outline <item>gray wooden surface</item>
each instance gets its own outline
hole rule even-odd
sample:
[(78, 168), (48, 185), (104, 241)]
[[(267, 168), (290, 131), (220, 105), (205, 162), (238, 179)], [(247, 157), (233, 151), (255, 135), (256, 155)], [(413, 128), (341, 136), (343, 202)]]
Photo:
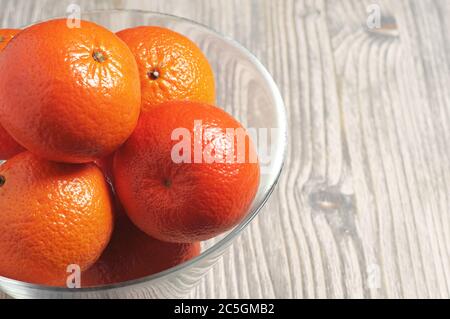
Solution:
[[(0, 0), (0, 26), (18, 27), (34, 20), (64, 13), (69, 2), (80, 3), (85, 11), (95, 8), (130, 8), (165, 12), (196, 20), (234, 38), (252, 51), (267, 67), (280, 87), (288, 110), (290, 130), (289, 152), (284, 173), (278, 188), (260, 215), (236, 242), (225, 259), (215, 266), (193, 293), (192, 297), (208, 298), (215, 297), (229, 298), (264, 297), (307, 298), (322, 297), (341, 298), (450, 297), (450, 53), (450, 0), (388, 0), (384, 1), (340, 0), (252, 0), (166, 0), (60, 1)], [(366, 22), (374, 7), (370, 4), (378, 5), (382, 13), (381, 28), (369, 29)]]

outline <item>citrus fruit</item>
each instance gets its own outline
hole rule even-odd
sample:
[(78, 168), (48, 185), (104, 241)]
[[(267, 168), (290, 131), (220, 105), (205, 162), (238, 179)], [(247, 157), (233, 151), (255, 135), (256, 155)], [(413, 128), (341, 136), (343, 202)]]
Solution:
[[(25, 150), (8, 134), (4, 128), (0, 124), (0, 160), (5, 160)], [(5, 48), (7, 44), (20, 30), (14, 29), (0, 29), (0, 52)]]
[(110, 243), (98, 261), (90, 268), (81, 275), (81, 286), (94, 286), (117, 283), (140, 278), (154, 274), (175, 266), (199, 255), (200, 251), (200, 243), (188, 244), (179, 244), (162, 242), (146, 235), (135, 226), (131, 222), (126, 215), (122, 214), (116, 221), (116, 225)]
[(140, 84), (137, 64), (127, 45), (114, 34), (102, 27), (90, 22), (82, 21), (80, 28), (69, 28), (66, 24), (66, 19), (58, 19), (37, 24), (23, 30), (9, 44), (3, 51), (0, 60), (0, 121), (8, 133), (23, 146), (30, 151), (46, 159), (63, 162), (78, 163), (88, 162), (111, 153), (128, 138), (136, 125), (140, 110)]
[(52, 162), (39, 158), (29, 152), (22, 152), (0, 166), (0, 276), (33, 283), (51, 285), (65, 285), (67, 275), (67, 267), (74, 264), (79, 266), (81, 270), (87, 269), (98, 259), (108, 243), (113, 227), (113, 216), (108, 186), (100, 170), (93, 164), (67, 164)]
[[(141, 115), (137, 128), (128, 140), (115, 154), (113, 169), (116, 192), (129, 217), (142, 231), (160, 240), (179, 243), (201, 241), (211, 238), (231, 228), (244, 218), (257, 191), (260, 171), (256, 156), (252, 157), (256, 152), (248, 136), (242, 138), (245, 146), (242, 150), (236, 134), (228, 135), (226, 130), (236, 130), (245, 131), (235, 119), (222, 110), (214, 106), (193, 102), (167, 102), (155, 107)], [(179, 132), (183, 132), (189, 136), (177, 139)], [(177, 149), (185, 141), (186, 147)]]
[(154, 106), (167, 101), (176, 100), (188, 100), (215, 104), (215, 88), (213, 71), (202, 51), (190, 40), (184, 36), (168, 29), (154, 26), (141, 26), (120, 31), (116, 34), (129, 46), (137, 61), (139, 68), (142, 91), (142, 108), (144, 112)]

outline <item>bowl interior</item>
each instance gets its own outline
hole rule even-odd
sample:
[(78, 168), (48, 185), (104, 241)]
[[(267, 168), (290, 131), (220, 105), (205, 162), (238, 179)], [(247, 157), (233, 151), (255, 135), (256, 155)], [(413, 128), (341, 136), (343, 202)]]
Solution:
[[(260, 210), (272, 191), (280, 174), (285, 154), (286, 140), (286, 118), (284, 106), (279, 92), (270, 75), (258, 60), (244, 48), (233, 40), (223, 36), (200, 24), (181, 18), (164, 14), (138, 11), (123, 10), (83, 12), (80, 18), (100, 24), (114, 32), (131, 27), (146, 25), (160, 26), (165, 27), (185, 35), (193, 41), (202, 49), (209, 61), (215, 73), (217, 104), (236, 118), (248, 129), (258, 149), (258, 154), (261, 166), (261, 180), (257, 195), (246, 218), (232, 230), (225, 234), (202, 244), (202, 254), (188, 262), (158, 274), (139, 279), (138, 282), (147, 282), (165, 277), (193, 266), (200, 261), (222, 252)], [(0, 285), (13, 284), (29, 287), (37, 286), (0, 277)], [(108, 286), (85, 289), (104, 289)], [(46, 287), (50, 289), (66, 289), (60, 288)], [(119, 284), (124, 286), (132, 282)]]

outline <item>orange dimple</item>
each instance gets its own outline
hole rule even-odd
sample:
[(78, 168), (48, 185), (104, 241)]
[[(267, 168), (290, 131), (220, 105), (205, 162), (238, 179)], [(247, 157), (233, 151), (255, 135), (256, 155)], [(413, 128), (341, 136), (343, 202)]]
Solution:
[(178, 33), (164, 28), (152, 26), (142, 26), (121, 31), (116, 34), (128, 44), (137, 61), (140, 74), (142, 93), (142, 107), (145, 111), (163, 102), (175, 100), (187, 100), (215, 104), (215, 88), (213, 71), (206, 58), (199, 48), (189, 39)]
[[(0, 124), (0, 160), (5, 160), (25, 150), (20, 146)], [(6, 46), (12, 39), (16, 34), (20, 32), (20, 30), (14, 29), (0, 29), (0, 54)]]
[(65, 285), (67, 275), (67, 265), (78, 264), (83, 271), (95, 263), (108, 243), (113, 227), (113, 215), (109, 190), (101, 171), (93, 164), (61, 164), (40, 159), (28, 152), (23, 152), (0, 166), (0, 276), (33, 283), (58, 286)]
[[(0, 61), (0, 120), (5, 129), (23, 146), (34, 153), (50, 160), (75, 163), (88, 162), (107, 155), (112, 152), (127, 139), (135, 127), (139, 116), (141, 99), (139, 73), (135, 59), (128, 46), (113, 33), (91, 22), (81, 21), (81, 28), (68, 28), (65, 18), (36, 24), (20, 32), (3, 51)], [(98, 59), (100, 53), (104, 58)]]

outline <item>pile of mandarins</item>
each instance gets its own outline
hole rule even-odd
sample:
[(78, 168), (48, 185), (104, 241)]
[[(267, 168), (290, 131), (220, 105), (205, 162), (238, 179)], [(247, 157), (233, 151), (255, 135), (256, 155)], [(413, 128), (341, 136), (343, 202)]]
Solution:
[[(198, 47), (186, 37), (165, 28), (150, 26), (131, 28), (115, 34), (93, 22), (81, 21), (80, 27), (70, 28), (64, 18), (36, 24), (23, 30), (0, 29), (0, 159), (8, 160), (0, 165), (0, 276), (37, 284), (66, 286), (68, 265), (78, 265), (81, 270), (82, 287), (122, 282), (159, 272), (197, 256), (200, 252), (200, 243), (232, 228), (244, 218), (257, 192), (260, 174), (258, 160), (249, 160), (256, 151), (249, 137), (245, 135), (244, 160), (238, 161), (237, 136), (227, 134), (228, 129), (243, 130), (241, 124), (215, 105), (214, 75), (206, 58)], [(206, 153), (212, 156), (208, 161), (202, 158)], [(195, 152), (200, 147), (200, 162)], [(180, 148), (182, 135), (185, 143)]]

